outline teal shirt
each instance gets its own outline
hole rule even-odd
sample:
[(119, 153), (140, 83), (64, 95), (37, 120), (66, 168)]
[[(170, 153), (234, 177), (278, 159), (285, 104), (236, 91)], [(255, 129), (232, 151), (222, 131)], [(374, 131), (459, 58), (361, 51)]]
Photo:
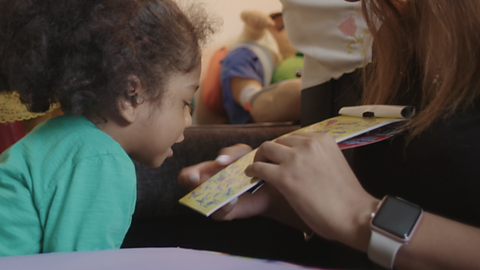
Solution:
[(25, 137), (0, 155), (0, 256), (5, 256), (52, 252), (109, 249), (119, 248), (130, 225), (136, 198), (136, 178), (134, 164), (120, 145), (86, 118), (65, 115), (48, 120), (41, 124)]

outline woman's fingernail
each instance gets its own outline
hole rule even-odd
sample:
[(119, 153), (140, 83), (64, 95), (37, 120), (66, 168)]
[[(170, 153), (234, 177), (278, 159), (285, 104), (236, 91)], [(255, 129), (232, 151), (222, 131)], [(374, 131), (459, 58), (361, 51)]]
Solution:
[(216, 160), (217, 162), (222, 163), (228, 163), (230, 160), (230, 156), (226, 155), (221, 155), (217, 157)]
[(189, 174), (189, 180), (192, 182), (198, 182), (200, 179), (200, 177), (198, 173), (193, 173)]
[(230, 204), (228, 205), (233, 205), (237, 203), (238, 199), (238, 197), (236, 197), (228, 203)]

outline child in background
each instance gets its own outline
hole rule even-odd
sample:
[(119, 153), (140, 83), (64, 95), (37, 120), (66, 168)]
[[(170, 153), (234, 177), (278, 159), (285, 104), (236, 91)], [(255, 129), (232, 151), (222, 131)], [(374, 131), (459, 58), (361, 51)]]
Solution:
[(136, 177), (132, 158), (151, 167), (158, 167), (172, 154), (171, 145), (182, 141), (184, 128), (191, 124), (189, 104), (199, 83), (201, 60), (200, 47), (214, 30), (204, 11), (196, 5), (186, 14), (171, 0), (14, 0), (0, 0), (0, 72), (8, 87), (3, 92), (17, 91), (32, 112), (46, 111), (51, 103), (59, 102), (66, 114), (49, 120), (36, 127), (32, 132), (4, 152), (0, 157), (0, 256), (69, 251), (109, 249), (119, 248), (129, 227), (135, 206), (136, 192)]

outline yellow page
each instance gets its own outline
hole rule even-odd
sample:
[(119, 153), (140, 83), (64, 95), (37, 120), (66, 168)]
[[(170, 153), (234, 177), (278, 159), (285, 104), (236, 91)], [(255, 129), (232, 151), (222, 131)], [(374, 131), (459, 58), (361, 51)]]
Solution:
[[(197, 211), (206, 216), (210, 215), (221, 207), (258, 184), (259, 179), (246, 176), (244, 171), (251, 162), (252, 164), (256, 149), (234, 162), (216, 174), (201, 185), (180, 199), (179, 202)], [(358, 117), (344, 116), (337, 116), (298, 130), (282, 136), (286, 136), (293, 133), (304, 132), (328, 133), (334, 137), (337, 143), (386, 125), (403, 120), (394, 118), (380, 118), (366, 119)]]

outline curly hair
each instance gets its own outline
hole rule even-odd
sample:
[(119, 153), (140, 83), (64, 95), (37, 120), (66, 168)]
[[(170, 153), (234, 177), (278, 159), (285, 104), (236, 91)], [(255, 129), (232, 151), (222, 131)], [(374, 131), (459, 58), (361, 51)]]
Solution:
[(131, 86), (130, 75), (135, 75), (139, 78), (149, 97), (160, 100), (165, 90), (164, 86), (171, 75), (180, 72), (188, 72), (200, 64), (200, 48), (215, 29), (204, 9), (198, 5), (191, 5), (188, 10), (182, 10), (171, 0), (0, 0), (0, 79), (7, 88), (0, 90), (4, 92), (18, 91), (22, 101), (33, 112), (42, 112), (47, 111), (51, 103), (60, 102), (64, 111), (79, 115), (91, 111), (101, 114), (108, 112), (118, 113), (116, 100), (120, 97), (131, 99), (128, 95), (128, 91)]

